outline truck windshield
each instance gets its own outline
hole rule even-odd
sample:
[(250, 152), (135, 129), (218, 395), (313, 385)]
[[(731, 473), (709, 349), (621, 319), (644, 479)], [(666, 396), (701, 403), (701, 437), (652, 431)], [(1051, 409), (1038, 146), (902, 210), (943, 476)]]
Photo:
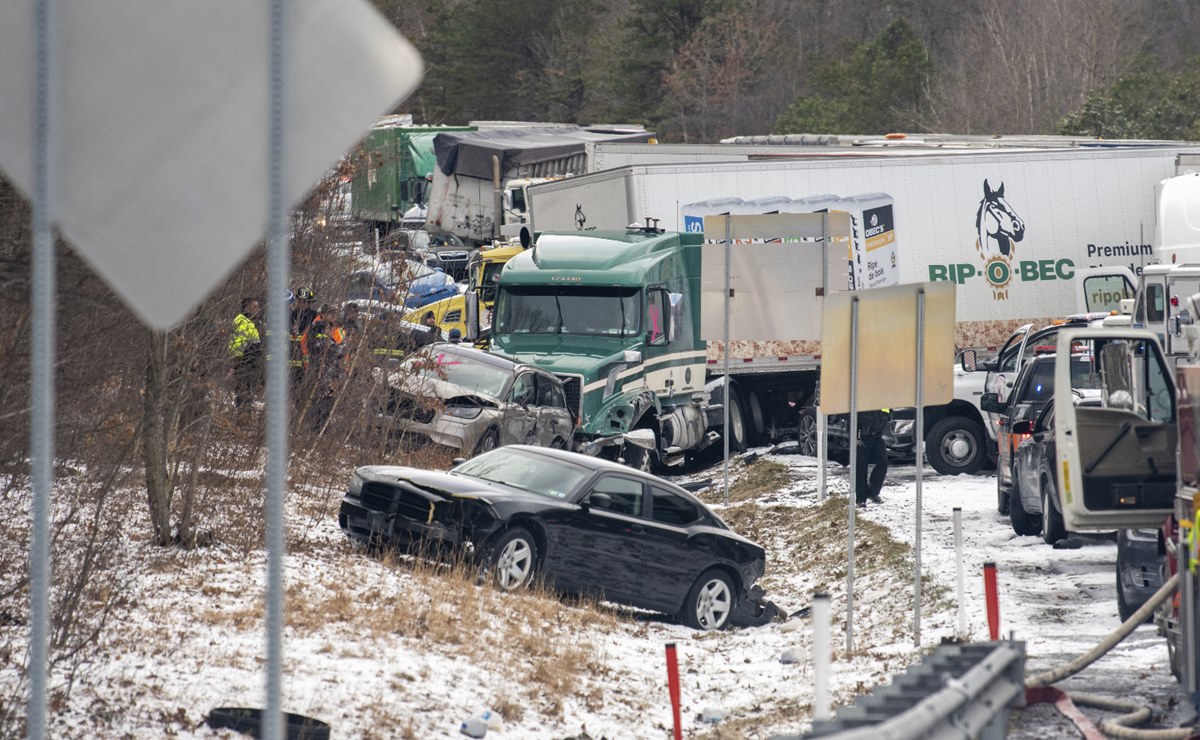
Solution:
[(603, 335), (624, 337), (637, 335), (641, 331), (642, 315), (640, 288), (625, 288), (566, 286), (516, 286), (504, 289), (496, 324), (496, 332), (502, 334), (562, 334)]

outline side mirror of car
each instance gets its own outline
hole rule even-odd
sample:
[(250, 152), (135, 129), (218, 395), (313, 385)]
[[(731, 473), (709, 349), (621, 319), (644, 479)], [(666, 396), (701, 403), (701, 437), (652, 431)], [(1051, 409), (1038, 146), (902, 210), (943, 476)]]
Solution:
[(456, 457), (452, 459), (452, 468), (456, 467), (466, 461), (466, 458), (460, 457)]
[(599, 492), (592, 492), (583, 503), (585, 508), (611, 509), (613, 504), (612, 498), (610, 494)]
[(997, 393), (984, 393), (980, 398), (980, 408), (985, 411), (995, 413), (1001, 413), (1002, 409)]
[(976, 351), (972, 349), (968, 349), (963, 351), (960, 356), (960, 361), (962, 369), (966, 372), (975, 372), (977, 369), (977, 360)]
[(1021, 420), (1013, 423), (1010, 430), (1012, 434), (1028, 435), (1033, 433), (1034, 422), (1030, 420)]

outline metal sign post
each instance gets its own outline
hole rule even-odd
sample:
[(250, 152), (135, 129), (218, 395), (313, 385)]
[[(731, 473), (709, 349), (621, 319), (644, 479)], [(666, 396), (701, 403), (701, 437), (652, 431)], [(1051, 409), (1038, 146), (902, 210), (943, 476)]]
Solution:
[(924, 353), (925, 333), (925, 292), (922, 288), (917, 294), (916, 380), (915, 394), (916, 398), (914, 433), (914, 445), (916, 461), (915, 522), (914, 545), (914, 645), (920, 648), (921, 642), (922, 559), (922, 525), (923, 511), (922, 492), (923, 470)]
[(848, 495), (848, 559), (847, 582), (846, 650), (849, 655), (853, 650), (853, 606), (856, 502), (858, 481), (857, 450), (857, 436), (858, 414), (857, 408), (858, 376), (859, 306), (859, 299), (854, 296), (851, 300), (850, 333), (849, 392), (850, 407), (849, 426), (849, 467), (850, 489)]
[(722, 431), (723, 445), (723, 503), (727, 506), (729, 502), (729, 454), (730, 450), (729, 429), (729, 416), (733, 390), (729, 378), (730, 354), (730, 318), (731, 264), (732, 220), (725, 218), (724, 248), (723, 330), (723, 370), (724, 382), (722, 407), (723, 421)]

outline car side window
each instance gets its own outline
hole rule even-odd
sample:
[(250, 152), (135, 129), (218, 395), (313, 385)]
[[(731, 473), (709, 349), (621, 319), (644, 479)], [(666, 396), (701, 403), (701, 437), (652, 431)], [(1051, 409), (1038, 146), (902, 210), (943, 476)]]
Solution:
[(537, 405), (543, 407), (550, 407), (554, 405), (553, 400), (553, 392), (554, 382), (549, 378), (539, 374), (537, 377)]
[(591, 493), (605, 493), (612, 499), (612, 505), (606, 510), (638, 518), (642, 515), (643, 499), (643, 486), (639, 481), (614, 475), (608, 475), (600, 478), (594, 485)]
[(535, 398), (535, 379), (532, 373), (527, 372), (519, 374), (514, 383), (510, 396), (513, 403), (520, 405), (526, 405), (534, 402)]
[(652, 495), (651, 508), (651, 519), (654, 521), (677, 526), (683, 526), (694, 522), (701, 518), (701, 511), (696, 505), (674, 492), (654, 486), (651, 490)]
[(1054, 406), (1052, 399), (1048, 399), (1046, 406), (1042, 410), (1035, 423), (1034, 432), (1040, 432), (1052, 430), (1054, 426)]

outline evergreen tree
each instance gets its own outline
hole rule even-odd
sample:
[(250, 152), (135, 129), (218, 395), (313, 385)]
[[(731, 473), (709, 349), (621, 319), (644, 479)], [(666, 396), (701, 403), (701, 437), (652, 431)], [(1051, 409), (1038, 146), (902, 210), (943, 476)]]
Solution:
[(920, 127), (922, 118), (928, 107), (936, 72), (935, 64), (929, 51), (904, 18), (890, 24), (869, 42), (845, 45), (842, 59), (831, 59), (818, 63), (811, 76), (812, 94), (800, 97), (780, 115), (775, 124), (775, 133), (842, 133), (881, 134)]
[(1200, 57), (1196, 57), (1173, 74), (1161, 68), (1156, 59), (1142, 58), (1130, 73), (1121, 77), (1109, 88), (1092, 91), (1080, 107), (1063, 119), (1059, 127), (1060, 133), (1067, 135), (1095, 136), (1105, 138), (1128, 138), (1200, 140)]

